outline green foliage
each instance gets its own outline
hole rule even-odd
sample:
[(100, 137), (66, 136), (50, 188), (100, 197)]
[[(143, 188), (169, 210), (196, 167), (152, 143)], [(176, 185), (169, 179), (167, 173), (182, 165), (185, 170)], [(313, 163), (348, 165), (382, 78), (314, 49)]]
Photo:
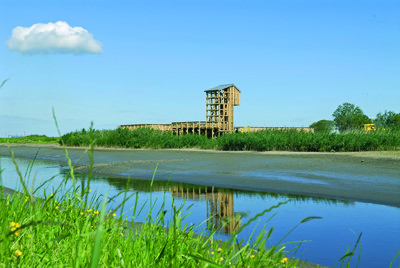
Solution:
[(324, 133), (328, 134), (334, 131), (335, 125), (335, 124), (333, 121), (329, 120), (320, 120), (316, 122), (315, 122), (308, 127), (313, 128), (314, 128), (314, 132), (319, 133)]
[[(246, 150), (259, 151), (292, 151), (311, 152), (354, 151), (396, 150), (400, 148), (400, 131), (378, 131), (371, 132), (357, 131), (341, 133), (309, 132), (291, 129), (283, 130), (267, 130), (256, 132), (227, 134), (215, 139), (209, 139), (204, 136), (192, 134), (177, 136), (170, 133), (148, 128), (141, 128), (134, 130), (124, 129), (93, 131), (96, 146), (107, 147), (140, 148), (152, 148), (156, 149), (169, 148), (190, 148), (213, 149), (229, 151), (242, 151)], [(91, 139), (88, 131), (82, 132), (77, 131), (63, 135), (62, 139), (66, 145), (73, 146), (89, 146)]]
[(57, 143), (59, 142), (59, 138), (55, 137), (48, 137), (44, 135), (29, 135), (24, 137), (8, 138), (0, 138), (0, 143)]
[(360, 130), (364, 124), (372, 123), (372, 120), (367, 117), (359, 107), (349, 103), (344, 103), (341, 105), (339, 105), (332, 115), (334, 117), (334, 121), (336, 126), (341, 133), (348, 131)]
[[(175, 148), (194, 148), (213, 149), (215, 145), (215, 141), (211, 140), (204, 136), (190, 134), (177, 136), (169, 132), (165, 132), (148, 128), (139, 128), (134, 130), (130, 130), (126, 128), (118, 128), (114, 130), (93, 130), (93, 137), (97, 146), (106, 147), (140, 148), (152, 148), (156, 149)], [(65, 144), (71, 146), (89, 146), (91, 140), (89, 131), (82, 130), (68, 133), (62, 136), (62, 138)]]
[(340, 134), (336, 133), (316, 133), (292, 130), (275, 130), (271, 131), (261, 131), (253, 133), (240, 133), (223, 136), (217, 139), (219, 148), (223, 150), (232, 150), (239, 151), (243, 150), (266, 151), (270, 151), (274, 150), (281, 151), (323, 152), (338, 151), (342, 152), (361, 151), (388, 150), (395, 150), (400, 148), (400, 132), (377, 131), (373, 132), (348, 132)]
[(386, 111), (386, 109), (384, 113), (378, 113), (375, 120), (375, 123), (380, 126), (389, 129), (400, 129), (400, 113), (398, 114), (392, 111)]

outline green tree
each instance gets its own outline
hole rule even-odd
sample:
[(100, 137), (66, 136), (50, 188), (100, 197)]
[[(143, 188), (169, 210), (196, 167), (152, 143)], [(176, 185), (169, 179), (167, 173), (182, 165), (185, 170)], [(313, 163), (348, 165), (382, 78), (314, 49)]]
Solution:
[(349, 103), (344, 103), (341, 105), (339, 105), (332, 115), (334, 118), (334, 122), (336, 126), (341, 133), (346, 131), (359, 130), (363, 127), (364, 124), (372, 123), (372, 120), (365, 115), (361, 109), (353, 104)]
[(330, 133), (334, 130), (335, 126), (335, 125), (334, 121), (328, 120), (320, 120), (316, 122), (315, 122), (308, 127), (313, 128), (314, 128), (314, 132), (319, 133)]
[(386, 109), (384, 113), (378, 113), (375, 120), (375, 123), (385, 128), (400, 128), (400, 113), (398, 114), (392, 111), (386, 111)]

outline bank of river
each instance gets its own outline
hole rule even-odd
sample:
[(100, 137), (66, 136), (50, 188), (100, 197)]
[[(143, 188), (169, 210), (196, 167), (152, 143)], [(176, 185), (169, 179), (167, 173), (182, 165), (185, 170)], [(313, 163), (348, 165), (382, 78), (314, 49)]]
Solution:
[[(217, 227), (223, 222), (223, 216), (242, 214), (241, 225), (261, 211), (280, 202), (290, 201), (276, 210), (276, 216), (268, 222), (267, 228), (274, 226), (274, 232), (269, 243), (275, 244), (294, 226), (304, 218), (310, 216), (319, 216), (323, 218), (299, 226), (285, 241), (312, 240), (301, 246), (297, 256), (315, 263), (331, 266), (345, 253), (347, 247), (354, 244), (359, 234), (363, 233), (361, 243), (361, 267), (387, 267), (400, 246), (400, 234), (397, 227), (400, 223), (400, 175), (399, 160), (395, 154), (387, 156), (369, 153), (355, 154), (322, 153), (293, 153), (219, 152), (184, 150), (118, 150), (103, 149), (94, 151), (94, 171), (96, 175), (92, 185), (94, 192), (100, 193), (109, 192), (109, 196), (113, 196), (126, 187), (127, 178), (135, 179), (130, 182), (129, 187), (140, 193), (140, 205), (144, 204), (150, 197), (149, 180), (153, 174), (155, 167), (159, 165), (153, 190), (153, 199), (163, 200), (167, 191), (166, 199), (167, 207), (174, 199), (177, 204), (184, 204), (193, 212), (185, 219), (186, 223), (200, 224), (213, 214), (215, 220), (207, 223)], [(37, 157), (36, 168), (31, 174), (36, 176), (37, 183), (44, 179), (67, 172), (65, 155), (62, 149), (57, 146), (41, 146)], [(3, 181), (11, 188), (15, 188), (14, 182), (16, 178), (7, 148), (0, 146), (1, 168), (7, 168), (3, 175)], [(38, 148), (34, 146), (11, 146), (23, 168), (36, 155)], [(271, 214), (261, 217), (259, 225), (252, 224), (241, 233), (239, 238), (247, 239), (254, 229), (257, 235)], [(84, 179), (90, 159), (84, 155), (77, 165), (78, 180)], [(68, 152), (74, 163), (80, 158), (84, 150), (80, 148), (70, 148)], [(57, 177), (47, 191), (57, 186), (61, 178)], [(228, 236), (232, 226), (227, 226), (221, 237)], [(144, 213), (135, 220), (142, 221)], [(167, 183), (169, 176), (173, 182)], [(400, 264), (398, 259), (394, 268)], [(126, 205), (132, 208), (132, 202)]]

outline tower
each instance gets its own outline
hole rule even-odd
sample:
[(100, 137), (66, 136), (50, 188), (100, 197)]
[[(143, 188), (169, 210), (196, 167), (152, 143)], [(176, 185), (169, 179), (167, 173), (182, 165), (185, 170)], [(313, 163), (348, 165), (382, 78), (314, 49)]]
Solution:
[(207, 128), (212, 129), (214, 135), (214, 131), (219, 136), (223, 134), (230, 133), (234, 132), (234, 106), (240, 106), (240, 90), (236, 88), (235, 84), (225, 84), (206, 90), (206, 120)]

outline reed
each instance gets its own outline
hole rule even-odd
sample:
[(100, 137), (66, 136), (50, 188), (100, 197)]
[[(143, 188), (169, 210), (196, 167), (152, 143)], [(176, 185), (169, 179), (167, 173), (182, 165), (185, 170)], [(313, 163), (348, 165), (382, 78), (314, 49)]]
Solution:
[(44, 135), (29, 135), (24, 137), (6, 138), (0, 138), (0, 143), (41, 143), (39, 144), (46, 143), (59, 143), (59, 138), (55, 137), (48, 137)]
[[(148, 128), (141, 128), (133, 130), (119, 128), (115, 130), (95, 130), (93, 133), (96, 146), (107, 147), (142, 148), (152, 148), (156, 149), (171, 148), (189, 148), (212, 149), (230, 151), (243, 151), (247, 150), (256, 151), (287, 151), (310, 152), (328, 152), (332, 151), (341, 152), (368, 151), (375, 151), (400, 150), (400, 131), (392, 130), (380, 130), (373, 132), (365, 132), (361, 131), (342, 133), (315, 133), (293, 130), (269, 130), (247, 133), (237, 133), (224, 135), (215, 139), (210, 139), (204, 136), (193, 134), (189, 134), (178, 136), (168, 132), (164, 132)], [(61, 137), (67, 146), (89, 146), (90, 142), (89, 132), (85, 130), (67, 133)]]

